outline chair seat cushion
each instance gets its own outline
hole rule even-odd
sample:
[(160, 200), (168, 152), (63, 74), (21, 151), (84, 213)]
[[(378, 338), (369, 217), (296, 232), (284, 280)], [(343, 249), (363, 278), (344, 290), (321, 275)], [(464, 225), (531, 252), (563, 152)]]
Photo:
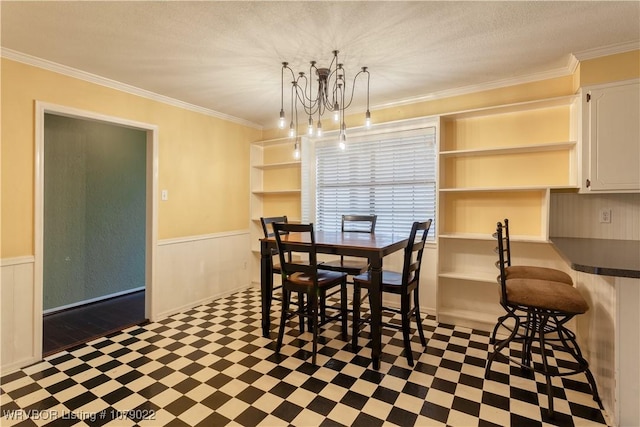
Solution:
[(343, 272), (352, 275), (360, 274), (368, 268), (368, 261), (365, 259), (339, 259), (335, 260), (322, 262), (322, 268), (327, 270)]
[(576, 288), (572, 286), (565, 286), (558, 282), (534, 279), (510, 279), (506, 281), (507, 303), (510, 305), (518, 305), (543, 309), (572, 314), (581, 314), (586, 312), (589, 308), (585, 300)]
[[(338, 283), (340, 283), (346, 275), (345, 273), (331, 271), (319, 269), (317, 271), (318, 287), (324, 287)], [(299, 272), (291, 275), (288, 279), (289, 281), (298, 285), (312, 286), (313, 284), (309, 275)]]
[(571, 285), (573, 285), (573, 282), (569, 274), (559, 270), (550, 268), (534, 266), (526, 266), (518, 265), (516, 266), (510, 266), (505, 268), (506, 275), (506, 279), (523, 279), (528, 278), (532, 279), (545, 280)]

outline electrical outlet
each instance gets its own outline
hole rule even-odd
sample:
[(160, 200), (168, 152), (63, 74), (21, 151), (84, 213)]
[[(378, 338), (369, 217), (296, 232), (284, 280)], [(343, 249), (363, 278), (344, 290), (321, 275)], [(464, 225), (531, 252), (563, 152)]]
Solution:
[(611, 209), (605, 208), (604, 208), (600, 210), (600, 223), (611, 223)]

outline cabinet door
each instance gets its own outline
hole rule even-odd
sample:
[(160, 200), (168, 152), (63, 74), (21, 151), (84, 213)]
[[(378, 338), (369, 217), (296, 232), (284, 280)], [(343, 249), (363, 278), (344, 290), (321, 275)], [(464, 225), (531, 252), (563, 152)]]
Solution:
[(591, 191), (627, 191), (640, 190), (640, 82), (593, 89), (588, 91), (588, 156), (589, 160), (586, 186)]

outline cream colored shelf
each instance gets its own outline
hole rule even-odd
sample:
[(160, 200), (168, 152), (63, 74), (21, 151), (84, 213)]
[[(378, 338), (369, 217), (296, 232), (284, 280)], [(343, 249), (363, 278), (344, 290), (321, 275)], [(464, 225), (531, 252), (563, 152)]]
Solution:
[(267, 170), (272, 169), (293, 168), (302, 166), (300, 161), (292, 161), (290, 162), (284, 162), (278, 163), (264, 164), (254, 165), (253, 167), (258, 169)]
[(278, 138), (267, 140), (253, 142), (252, 145), (260, 147), (268, 147), (272, 146), (289, 144), (293, 147), (294, 142), (291, 138), (287, 137), (282, 137), (284, 138)]
[(496, 268), (496, 275), (492, 276), (483, 272), (478, 274), (474, 273), (456, 272), (453, 271), (449, 272), (442, 272), (437, 276), (444, 278), (484, 283), (497, 284), (496, 278), (498, 274), (498, 270)]
[[(439, 237), (443, 239), (475, 240), (486, 241), (495, 241), (495, 238), (491, 234), (471, 233), (440, 233)], [(534, 236), (529, 236), (514, 235), (510, 236), (510, 242), (537, 243), (550, 243), (550, 240), (542, 237)]]
[(489, 331), (491, 331), (494, 326), (499, 315), (500, 315), (497, 309), (495, 313), (486, 313), (475, 310), (466, 310), (441, 308), (438, 312), (437, 317), (437, 322), (445, 324), (451, 324), (464, 327)]
[[(299, 223), (302, 221), (298, 218), (288, 218), (288, 222), (291, 223)], [(261, 219), (259, 217), (257, 218), (252, 218), (251, 221), (257, 223), (261, 226), (260, 221), (261, 223)]]
[(493, 187), (467, 187), (445, 188), (440, 188), (439, 191), (451, 193), (460, 192), (458, 193), (467, 192), (528, 192), (545, 191), (548, 189), (564, 189), (577, 188), (577, 186), (567, 185), (558, 185), (554, 186), (515, 186), (511, 187), (507, 186)]
[(300, 160), (293, 157), (294, 140), (288, 138), (278, 138), (274, 139), (253, 142), (250, 147), (250, 178), (249, 223), (252, 259), (251, 272), (252, 282), (260, 282), (260, 244), (259, 239), (263, 237), (263, 232), (260, 221), (260, 217), (287, 215), (290, 222), (298, 222), (301, 215), (301, 190), (302, 182), (301, 175), (302, 165)]
[(442, 115), (446, 119), (460, 119), (478, 117), (531, 110), (558, 107), (570, 105), (579, 100), (578, 95), (564, 96), (531, 101), (494, 106), (480, 108), (460, 111)]
[(577, 141), (569, 141), (563, 142), (538, 144), (503, 147), (491, 147), (479, 149), (458, 150), (448, 151), (443, 151), (439, 153), (441, 157), (454, 157), (477, 156), (498, 155), (502, 154), (523, 153), (528, 153), (550, 151), (556, 151), (572, 149), (577, 145)]
[(252, 194), (261, 196), (270, 195), (293, 195), (300, 194), (302, 190), (298, 189), (285, 189), (281, 190), (260, 190), (252, 191)]
[(515, 259), (528, 265), (556, 266), (560, 261), (548, 241), (548, 223), (550, 190), (577, 189), (576, 167), (579, 145), (577, 128), (580, 102), (578, 95), (572, 95), (456, 112), (441, 116), (441, 124), (439, 162), (438, 281), (437, 319), (441, 322), (491, 331), (503, 309), (499, 303), (495, 249), (496, 241), (492, 235), (497, 222), (509, 218), (513, 227), (511, 238)]

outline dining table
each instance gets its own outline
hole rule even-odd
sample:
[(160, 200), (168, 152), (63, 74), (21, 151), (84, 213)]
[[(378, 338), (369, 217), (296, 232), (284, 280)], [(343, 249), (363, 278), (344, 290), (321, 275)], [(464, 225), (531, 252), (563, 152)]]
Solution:
[[(339, 232), (330, 231), (316, 231), (314, 234), (317, 253), (359, 257), (368, 259), (371, 275), (370, 301), (371, 319), (371, 343), (372, 351), (371, 356), (374, 370), (380, 369), (380, 362), (382, 334), (382, 299), (381, 282), (384, 257), (405, 248), (408, 242), (409, 235), (386, 233)], [(273, 285), (272, 259), (276, 245), (275, 237), (261, 238), (261, 292), (262, 324), (263, 336), (269, 338), (271, 326), (270, 322)], [(282, 237), (286, 240), (300, 242), (309, 242), (309, 234), (291, 233)]]

